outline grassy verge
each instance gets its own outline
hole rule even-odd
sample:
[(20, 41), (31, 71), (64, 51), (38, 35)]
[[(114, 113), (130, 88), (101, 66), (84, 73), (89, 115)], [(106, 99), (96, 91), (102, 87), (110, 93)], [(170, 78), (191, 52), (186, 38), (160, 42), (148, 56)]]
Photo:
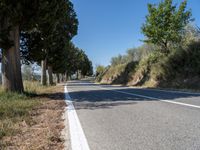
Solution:
[(7, 145), (7, 143), (4, 143), (2, 139), (7, 136), (13, 136), (19, 133), (20, 133), (20, 129), (21, 127), (20, 122), (24, 122), (29, 125), (33, 124), (31, 117), (30, 112), (33, 108), (41, 104), (41, 103), (42, 102), (32, 95), (37, 93), (38, 91), (45, 88), (36, 83), (37, 82), (25, 82), (25, 90), (27, 94), (20, 94), (16, 93), (4, 92), (2, 88), (0, 88), (0, 149), (4, 149)]

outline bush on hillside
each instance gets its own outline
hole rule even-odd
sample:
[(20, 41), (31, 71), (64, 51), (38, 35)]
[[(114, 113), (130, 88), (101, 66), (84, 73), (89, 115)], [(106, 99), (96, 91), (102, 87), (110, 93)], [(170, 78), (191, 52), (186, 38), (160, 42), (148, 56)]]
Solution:
[(133, 74), (138, 63), (139, 62), (131, 62), (127, 64), (120, 64), (115, 66), (111, 66), (105, 73), (102, 78), (101, 83), (112, 84), (127, 84), (127, 83), (129, 79), (131, 74)]
[(166, 87), (187, 88), (200, 88), (200, 85), (197, 84), (197, 82), (200, 82), (200, 76), (199, 78), (200, 72), (200, 41), (196, 42), (195, 41), (186, 47), (188, 48), (177, 48), (171, 51), (172, 52), (168, 55), (162, 54), (157, 51), (151, 54), (147, 57), (141, 60), (137, 68), (135, 73), (131, 75), (133, 76), (129, 82), (130, 85), (141, 85)]
[(96, 82), (101, 82), (103, 76), (109, 68), (109, 66), (107, 67), (101, 66), (103, 65), (98, 65), (96, 68)]
[(120, 77), (120, 74), (124, 71), (126, 64), (117, 64), (119, 65), (111, 66), (105, 71), (105, 72), (102, 77), (101, 82), (101, 83), (112, 84), (113, 80), (115, 80), (119, 75)]
[(129, 63), (128, 64), (123, 66), (123, 69), (117, 77), (116, 75), (114, 79), (113, 77), (112, 84), (127, 84), (130, 79), (132, 73), (133, 74), (135, 71), (135, 69), (138, 64), (138, 62), (135, 62), (133, 61)]
[(155, 51), (149, 55), (141, 60), (138, 65), (136, 69), (135, 69), (136, 71), (132, 76), (130, 79), (128, 84), (131, 85), (144, 85), (146, 81), (148, 81), (150, 78), (150, 74), (152, 67), (153, 66), (159, 62), (159, 60), (164, 58), (165, 56), (166, 55), (158, 51)]
[(173, 52), (167, 57), (166, 61), (162, 63), (162, 69), (164, 69), (166, 73), (169, 73), (166, 75), (167, 82), (162, 80), (161, 79), (160, 86), (169, 86), (185, 88), (200, 88), (200, 85), (199, 85), (196, 83), (200, 81), (200, 56), (200, 41), (196, 42), (193, 42), (188, 45), (187, 48), (183, 49), (180, 48)]

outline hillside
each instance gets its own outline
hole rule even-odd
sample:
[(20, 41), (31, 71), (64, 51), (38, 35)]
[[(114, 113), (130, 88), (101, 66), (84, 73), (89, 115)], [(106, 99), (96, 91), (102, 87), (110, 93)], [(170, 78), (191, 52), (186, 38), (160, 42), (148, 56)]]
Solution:
[(139, 61), (132, 61), (128, 63), (121, 64), (115, 65), (111, 65), (104, 73), (99, 81), (100, 83), (113, 84), (119, 84), (135, 86), (159, 87), (178, 88), (200, 89), (200, 82), (200, 59), (199, 61), (200, 55), (200, 40), (191, 42), (187, 46), (174, 49), (167, 55), (155, 50), (149, 54), (145, 56)]

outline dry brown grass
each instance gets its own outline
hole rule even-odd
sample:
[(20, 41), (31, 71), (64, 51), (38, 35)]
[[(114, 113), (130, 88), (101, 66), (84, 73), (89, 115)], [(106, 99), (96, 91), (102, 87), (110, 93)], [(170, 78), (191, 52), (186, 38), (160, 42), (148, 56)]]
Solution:
[(0, 99), (0, 107), (4, 106), (4, 109), (0, 108), (0, 142), (0, 149), (27, 150), (36, 150), (50, 149), (54, 150), (63, 148), (63, 141), (61, 138), (61, 130), (64, 128), (63, 121), (61, 118), (64, 110), (65, 105), (63, 92), (63, 86), (42, 87), (37, 83), (26, 82), (25, 85), (26, 92), (33, 96), (22, 95), (14, 93), (7, 93), (1, 92)]

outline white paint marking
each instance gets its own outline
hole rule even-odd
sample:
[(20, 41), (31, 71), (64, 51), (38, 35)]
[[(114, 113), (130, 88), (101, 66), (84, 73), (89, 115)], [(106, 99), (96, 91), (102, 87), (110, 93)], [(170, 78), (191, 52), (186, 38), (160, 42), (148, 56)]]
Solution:
[(71, 98), (68, 93), (67, 87), (66, 85), (64, 89), (65, 95), (65, 100), (68, 106), (67, 109), (68, 115), (69, 125), (71, 140), (71, 146), (72, 150), (90, 150), (89, 147), (88, 143), (82, 128), (78, 117), (76, 111), (72, 102)]
[(130, 95), (140, 97), (149, 99), (154, 100), (158, 100), (163, 102), (175, 104), (180, 105), (191, 107), (196, 108), (200, 108), (200, 106), (196, 105), (189, 104), (185, 103), (172, 101), (168, 100), (163, 100), (158, 98), (147, 96), (145, 96), (143, 95), (130, 93), (117, 90), (109, 89), (100, 87), (102, 88), (100, 89), (110, 90), (116, 92)]
[[(173, 93), (187, 94), (190, 95), (196, 95), (200, 96), (200, 93), (198, 92), (190, 92), (184, 91), (172, 90), (174, 91), (170, 90), (160, 89), (148, 88), (140, 87), (126, 86), (124, 87), (120, 85), (102, 85), (106, 87), (106, 86), (111, 87), (109, 86), (117, 87), (121, 87), (129, 89), (139, 89), (143, 90), (156, 91), (166, 92)], [(100, 85), (102, 84), (94, 83), (96, 85)]]
[[(158, 89), (152, 89), (144, 88), (140, 88), (144, 90), (155, 91), (159, 91), (163, 92), (176, 93), (185, 94), (192, 95), (196, 95), (200, 96), (200, 93), (189, 92), (183, 91), (174, 91), (170, 90)], [(134, 87), (130, 87), (133, 88), (134, 90)]]
[(196, 105), (189, 104), (185, 103), (178, 102), (166, 100), (159, 100), (164, 102), (171, 103), (181, 105), (195, 108), (200, 108), (200, 106)]

